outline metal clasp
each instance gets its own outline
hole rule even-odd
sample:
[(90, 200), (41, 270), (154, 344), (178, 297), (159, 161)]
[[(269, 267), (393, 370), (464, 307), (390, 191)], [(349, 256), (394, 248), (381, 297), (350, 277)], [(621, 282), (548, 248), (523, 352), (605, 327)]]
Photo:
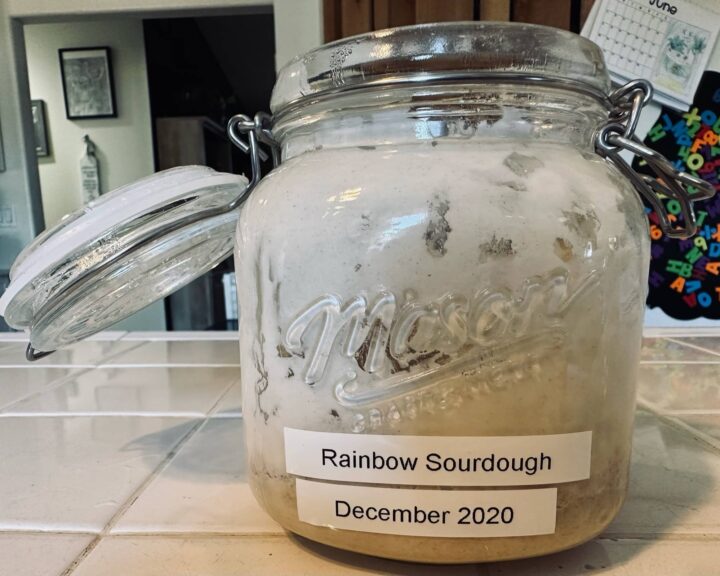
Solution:
[[(227, 134), (232, 143), (246, 153), (250, 155), (252, 172), (250, 181), (241, 198), (244, 199), (254, 188), (262, 178), (260, 162), (268, 160), (268, 154), (259, 146), (260, 142), (270, 147), (273, 161), (273, 166), (277, 167), (280, 163), (280, 146), (272, 133), (272, 117), (267, 113), (259, 112), (252, 118), (243, 114), (234, 115), (229, 121), (227, 127)], [(242, 138), (247, 134), (247, 142)]]
[[(714, 187), (709, 183), (686, 172), (678, 170), (662, 155), (643, 144), (634, 134), (643, 106), (652, 99), (652, 85), (645, 80), (633, 80), (610, 94), (609, 99), (613, 107), (610, 111), (608, 121), (595, 134), (595, 148), (597, 153), (611, 162), (631, 181), (635, 188), (648, 202), (658, 215), (663, 232), (670, 238), (687, 238), (695, 234), (697, 230), (696, 218), (693, 208), (693, 202), (710, 198), (715, 194)], [(656, 177), (641, 174), (635, 171), (620, 155), (624, 149), (644, 159)], [(683, 218), (683, 225), (673, 225), (671, 218), (662, 201), (665, 197), (675, 199), (680, 205)]]

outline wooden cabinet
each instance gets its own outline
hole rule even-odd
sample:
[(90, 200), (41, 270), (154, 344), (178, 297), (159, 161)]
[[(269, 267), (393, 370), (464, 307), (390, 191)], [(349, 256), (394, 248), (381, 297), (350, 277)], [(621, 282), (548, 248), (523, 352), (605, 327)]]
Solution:
[(233, 172), (233, 154), (232, 145), (228, 139), (221, 125), (206, 117), (191, 117), (175, 117), (157, 118), (156, 127), (157, 170), (163, 170), (179, 166), (194, 165), (205, 165), (220, 171)]
[(325, 40), (330, 41), (370, 31), (391, 27), (430, 22), (480, 20), (513, 21), (547, 25), (578, 32), (587, 17), (594, 0), (324, 0), (324, 20)]
[[(189, 116), (187, 117), (163, 117), (156, 120), (156, 138), (157, 170), (163, 170), (179, 166), (196, 165), (208, 166), (221, 172), (237, 172), (234, 161), (234, 150), (221, 125), (207, 117)], [(225, 297), (223, 286), (223, 275), (233, 270), (232, 258), (229, 258), (207, 273), (165, 298), (165, 305), (167, 328), (171, 330), (202, 330), (237, 329), (236, 323), (230, 326), (226, 320)]]

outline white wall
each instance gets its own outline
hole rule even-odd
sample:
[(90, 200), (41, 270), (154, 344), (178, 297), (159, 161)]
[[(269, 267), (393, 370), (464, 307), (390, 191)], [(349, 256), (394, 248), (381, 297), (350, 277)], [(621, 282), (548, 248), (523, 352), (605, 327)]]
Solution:
[(34, 148), (24, 63), (25, 56), (21, 25), (8, 19), (4, 2), (0, 0), (0, 135), (2, 139), (5, 170), (0, 172), (0, 209), (12, 211), (14, 222), (0, 226), (0, 270), (7, 270), (19, 252), (43, 227), (40, 206), (39, 182), (34, 159)]
[[(64, 215), (81, 207), (82, 203), (79, 162), (84, 150), (82, 135), (88, 134), (97, 147), (97, 153), (100, 163), (101, 190), (105, 192), (151, 174), (154, 170), (150, 109), (142, 21), (137, 19), (110, 20), (67, 23), (26, 25), (25, 30), (29, 81), (31, 98), (45, 101), (46, 118), (52, 156), (38, 159), (45, 222), (48, 227), (53, 225)], [(118, 117), (106, 119), (68, 120), (66, 116), (58, 53), (59, 48), (109, 46), (111, 50)]]

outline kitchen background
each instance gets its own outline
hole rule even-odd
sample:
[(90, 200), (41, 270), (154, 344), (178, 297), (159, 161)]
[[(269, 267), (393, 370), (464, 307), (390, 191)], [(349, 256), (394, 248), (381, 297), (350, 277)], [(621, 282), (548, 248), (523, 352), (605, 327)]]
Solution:
[[(85, 135), (95, 146), (101, 192), (106, 192), (159, 170), (185, 164), (205, 164), (222, 171), (248, 172), (247, 159), (230, 145), (224, 135), (224, 125), (232, 114), (267, 110), (276, 69), (295, 55), (327, 41), (385, 27), (427, 22), (462, 20), (509, 20), (543, 24), (579, 32), (588, 18), (594, 18), (593, 0), (255, 0), (98, 0), (90, 4), (81, 0), (0, 0), (0, 79), (0, 170), (0, 293), (4, 288), (13, 259), (33, 237), (83, 205), (80, 160), (86, 150)], [(117, 328), (137, 330), (233, 330), (236, 326), (237, 312), (231, 259), (161, 303), (154, 304), (124, 322)], [(117, 117), (67, 119), (59, 49), (109, 47)], [(646, 323), (653, 326), (688, 325), (649, 308)], [(643, 115), (641, 138), (661, 115), (657, 104)], [(720, 51), (714, 50), (707, 68), (720, 71)], [(697, 0), (697, 4), (711, 9), (717, 0)], [(706, 325), (715, 321), (699, 318), (690, 323)]]

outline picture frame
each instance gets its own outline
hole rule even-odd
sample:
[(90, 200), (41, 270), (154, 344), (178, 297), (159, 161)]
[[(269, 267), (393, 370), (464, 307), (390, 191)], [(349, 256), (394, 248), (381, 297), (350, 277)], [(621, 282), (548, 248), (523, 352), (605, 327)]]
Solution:
[(35, 142), (36, 155), (39, 157), (45, 157), (49, 156), (49, 148), (46, 121), (44, 100), (31, 100), (31, 104)]
[(111, 53), (110, 47), (97, 47), (67, 48), (59, 50), (59, 55), (66, 112), (66, 117), (71, 120), (78, 119), (111, 118), (117, 117), (117, 112), (114, 87)]

